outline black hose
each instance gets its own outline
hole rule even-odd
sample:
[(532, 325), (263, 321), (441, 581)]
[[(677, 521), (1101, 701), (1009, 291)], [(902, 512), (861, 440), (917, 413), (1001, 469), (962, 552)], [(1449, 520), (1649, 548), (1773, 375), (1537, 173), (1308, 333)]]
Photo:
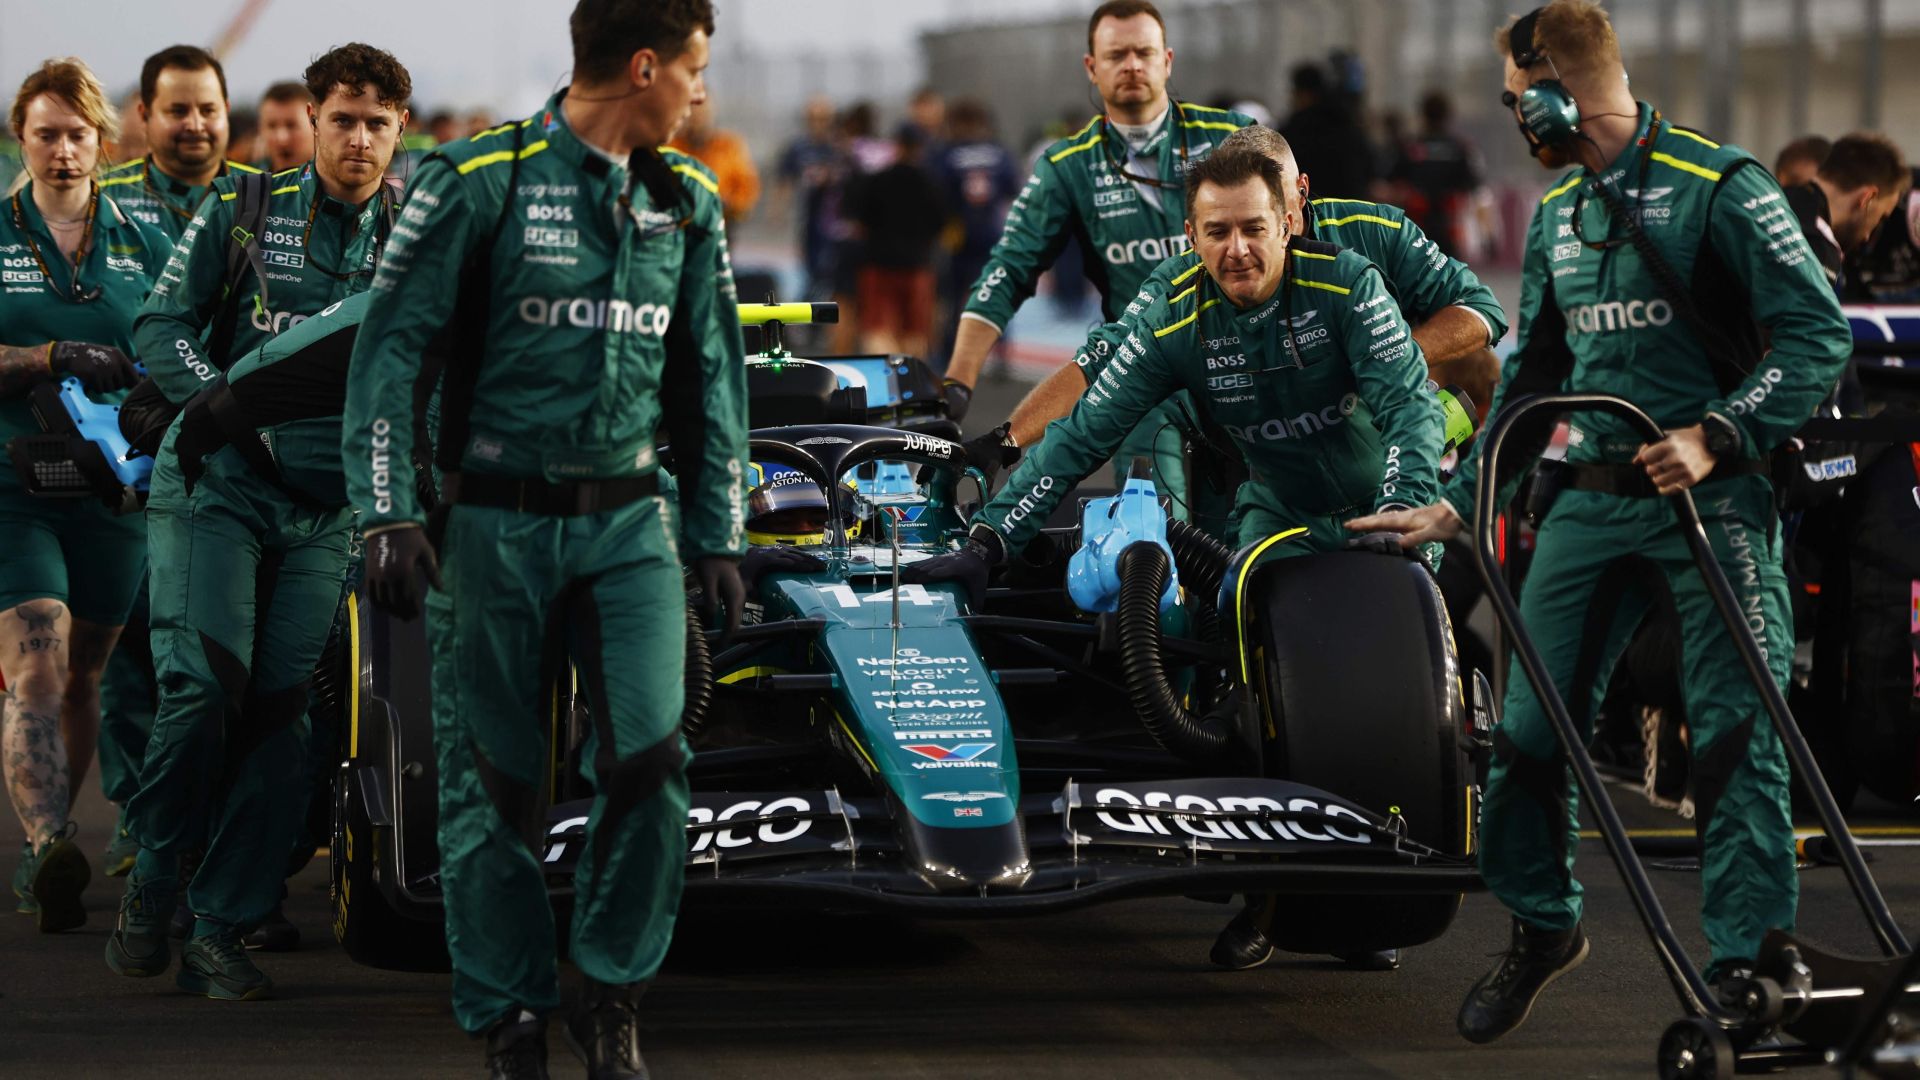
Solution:
[(1172, 567), (1163, 548), (1153, 542), (1141, 541), (1129, 546), (1119, 558), (1121, 587), (1118, 611), (1122, 665), (1129, 698), (1148, 731), (1163, 748), (1179, 756), (1201, 763), (1215, 762), (1230, 755), (1236, 745), (1229, 712), (1195, 715), (1187, 710), (1168, 681), (1160, 649), (1160, 601)]
[(1201, 529), (1185, 521), (1170, 519), (1167, 523), (1167, 541), (1174, 554), (1174, 560), (1189, 596), (1199, 598), (1207, 609), (1212, 609), (1233, 556), (1231, 549)]
[(714, 691), (711, 656), (703, 627), (696, 609), (690, 603), (687, 608), (687, 641), (684, 671), (685, 695), (682, 718), (683, 734), (689, 739), (698, 736), (704, 727)]

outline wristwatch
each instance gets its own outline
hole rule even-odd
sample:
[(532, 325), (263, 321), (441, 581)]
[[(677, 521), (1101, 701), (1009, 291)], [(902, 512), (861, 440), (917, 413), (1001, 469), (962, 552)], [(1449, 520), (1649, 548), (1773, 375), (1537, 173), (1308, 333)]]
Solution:
[(1707, 415), (1701, 423), (1705, 438), (1706, 449), (1717, 459), (1724, 459), (1738, 454), (1742, 445), (1742, 438), (1738, 428), (1728, 419), (1716, 413)]

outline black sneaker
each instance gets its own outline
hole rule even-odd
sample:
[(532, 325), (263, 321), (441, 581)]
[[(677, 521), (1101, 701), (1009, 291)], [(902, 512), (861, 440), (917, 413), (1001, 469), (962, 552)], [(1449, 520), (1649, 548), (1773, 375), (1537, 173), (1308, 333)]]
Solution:
[(609, 985), (587, 978), (581, 1000), (562, 1028), (568, 1046), (587, 1067), (588, 1080), (647, 1080), (648, 1073), (638, 1046), (637, 1004), (646, 984)]
[(182, 990), (223, 1001), (246, 1001), (262, 999), (270, 995), (273, 986), (270, 978), (254, 966), (247, 954), (236, 928), (215, 923), (216, 930), (209, 935), (196, 926), (196, 932), (183, 950), (181, 968), (176, 977), (176, 985)]
[(34, 902), (37, 929), (44, 934), (76, 929), (86, 923), (86, 914), (82, 896), (91, 879), (91, 869), (84, 855), (72, 839), (78, 827), (70, 821), (63, 830), (31, 854), (32, 868), (27, 881), (27, 890)]
[(1489, 1043), (1524, 1023), (1538, 995), (1555, 979), (1579, 966), (1588, 957), (1589, 945), (1579, 924), (1563, 932), (1534, 929), (1515, 917), (1511, 943), (1500, 964), (1475, 984), (1461, 1006), (1456, 1023), (1461, 1035), (1473, 1043)]
[(121, 901), (117, 920), (106, 947), (106, 964), (116, 973), (131, 977), (153, 977), (165, 972), (171, 961), (170, 949), (161, 912), (172, 912), (175, 902), (173, 882), (151, 883), (130, 874), (127, 889)]
[(546, 1035), (547, 1019), (522, 1008), (497, 1022), (486, 1032), (488, 1080), (548, 1080)]
[(267, 917), (255, 928), (244, 935), (243, 944), (249, 950), (268, 952), (291, 952), (298, 948), (300, 941), (300, 930), (285, 917), (283, 904), (277, 903)]
[(1247, 904), (1219, 934), (1209, 953), (1209, 958), (1214, 964), (1229, 970), (1249, 970), (1260, 966), (1272, 958), (1276, 947), (1263, 931), (1262, 905), (1257, 903)]

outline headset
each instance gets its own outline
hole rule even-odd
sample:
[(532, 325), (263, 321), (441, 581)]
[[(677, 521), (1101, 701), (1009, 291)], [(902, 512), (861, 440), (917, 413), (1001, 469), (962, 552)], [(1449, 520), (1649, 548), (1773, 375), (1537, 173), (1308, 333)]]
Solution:
[(1535, 24), (1543, 9), (1535, 9), (1515, 22), (1509, 33), (1509, 50), (1516, 68), (1526, 70), (1543, 61), (1554, 71), (1554, 78), (1535, 81), (1517, 96), (1510, 91), (1503, 91), (1501, 102), (1509, 108), (1519, 107), (1517, 126), (1529, 144), (1530, 152), (1537, 157), (1543, 150), (1566, 146), (1582, 134), (1579, 127), (1581, 116), (1577, 102), (1563, 84), (1550, 56), (1538, 50), (1534, 43)]

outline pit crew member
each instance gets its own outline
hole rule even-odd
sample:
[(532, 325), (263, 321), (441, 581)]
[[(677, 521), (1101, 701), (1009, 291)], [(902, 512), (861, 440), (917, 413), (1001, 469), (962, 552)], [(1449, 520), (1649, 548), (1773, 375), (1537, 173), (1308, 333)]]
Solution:
[[(86, 922), (80, 895), (92, 874), (85, 857), (73, 843), (69, 813), (74, 787), (84, 777), (100, 724), (100, 678), (134, 598), (146, 554), (139, 517), (117, 517), (98, 501), (35, 498), (9, 464), (0, 470), (0, 738), (5, 784), (27, 842), (11, 882), (22, 912), (33, 914), (42, 932), (71, 929)], [(14, 96), (8, 125), (19, 145), (29, 181), (0, 205), (0, 440), (40, 433), (28, 398), (34, 387), (75, 375), (92, 394), (122, 391), (138, 377), (130, 361), (132, 320), (170, 250), (167, 238), (121, 210), (95, 183), (104, 142), (116, 136), (116, 114), (95, 75), (77, 59), (49, 60), (29, 75)]]
[[(1604, 685), (1573, 686), (1588, 608), (1601, 573), (1622, 555), (1646, 556), (1665, 572), (1680, 616), (1698, 831), (1703, 840), (1703, 920), (1716, 984), (1750, 966), (1765, 931), (1795, 923), (1797, 889), (1786, 757), (1691, 559), (1672, 508), (1658, 497), (1692, 489), (1714, 551), (1746, 610), (1775, 679), (1783, 688), (1793, 650), (1780, 534), (1765, 462), (1832, 388), (1851, 349), (1850, 331), (1775, 179), (1746, 152), (1677, 126), (1632, 96), (1606, 12), (1586, 0), (1558, 0), (1515, 21), (1496, 40), (1506, 59), (1507, 100), (1542, 165), (1575, 168), (1551, 187), (1535, 212), (1525, 251), (1519, 349), (1493, 405), (1514, 394), (1564, 387), (1621, 394), (1647, 411), (1670, 434), (1648, 446), (1620, 421), (1593, 413), (1571, 416), (1571, 480), (1541, 527), (1521, 610), (1560, 693), (1584, 722)], [(1470, 1041), (1490, 1042), (1522, 1023), (1543, 986), (1585, 960), (1581, 889), (1571, 874), (1577, 823), (1567, 765), (1534, 693), (1516, 666), (1510, 678), (1482, 812), (1480, 867), (1489, 887), (1514, 913), (1511, 948), (1473, 988), (1459, 1011), (1459, 1030)], [(1407, 545), (1452, 537), (1472, 513), (1478, 463), (1469, 461), (1432, 505), (1350, 521), (1352, 530), (1400, 530)], [(1646, 605), (1626, 602), (1599, 643), (1600, 671), (1610, 671)]]
[[(368, 536), (367, 581), (374, 603), (401, 619), (419, 614), (421, 573), (435, 585), (426, 600), (440, 784), (439, 836), (456, 1020), (485, 1038), (494, 1076), (544, 1076), (546, 1016), (560, 1005), (551, 905), (539, 857), (527, 838), (540, 835), (547, 741), (538, 732), (544, 658), (573, 661), (596, 720), (587, 758), (596, 792), (575, 887), (570, 953), (585, 982), (564, 1033), (596, 1077), (645, 1075), (636, 1034), (638, 1001), (668, 948), (682, 884), (688, 790), (680, 722), (686, 624), (682, 564), (737, 617), (744, 597), (736, 563), (745, 548), (746, 401), (744, 356), (717, 185), (707, 167), (661, 147), (701, 99), (714, 14), (707, 0), (580, 0), (571, 17), (575, 79), (533, 115), (441, 148), (421, 163), (378, 277), (350, 377), (344, 446), (350, 488)], [(432, 541), (407, 474), (425, 434), (414, 407), (445, 362), (437, 457), (445, 483)], [(673, 450), (680, 500), (676, 510), (660, 494), (655, 431)]]

